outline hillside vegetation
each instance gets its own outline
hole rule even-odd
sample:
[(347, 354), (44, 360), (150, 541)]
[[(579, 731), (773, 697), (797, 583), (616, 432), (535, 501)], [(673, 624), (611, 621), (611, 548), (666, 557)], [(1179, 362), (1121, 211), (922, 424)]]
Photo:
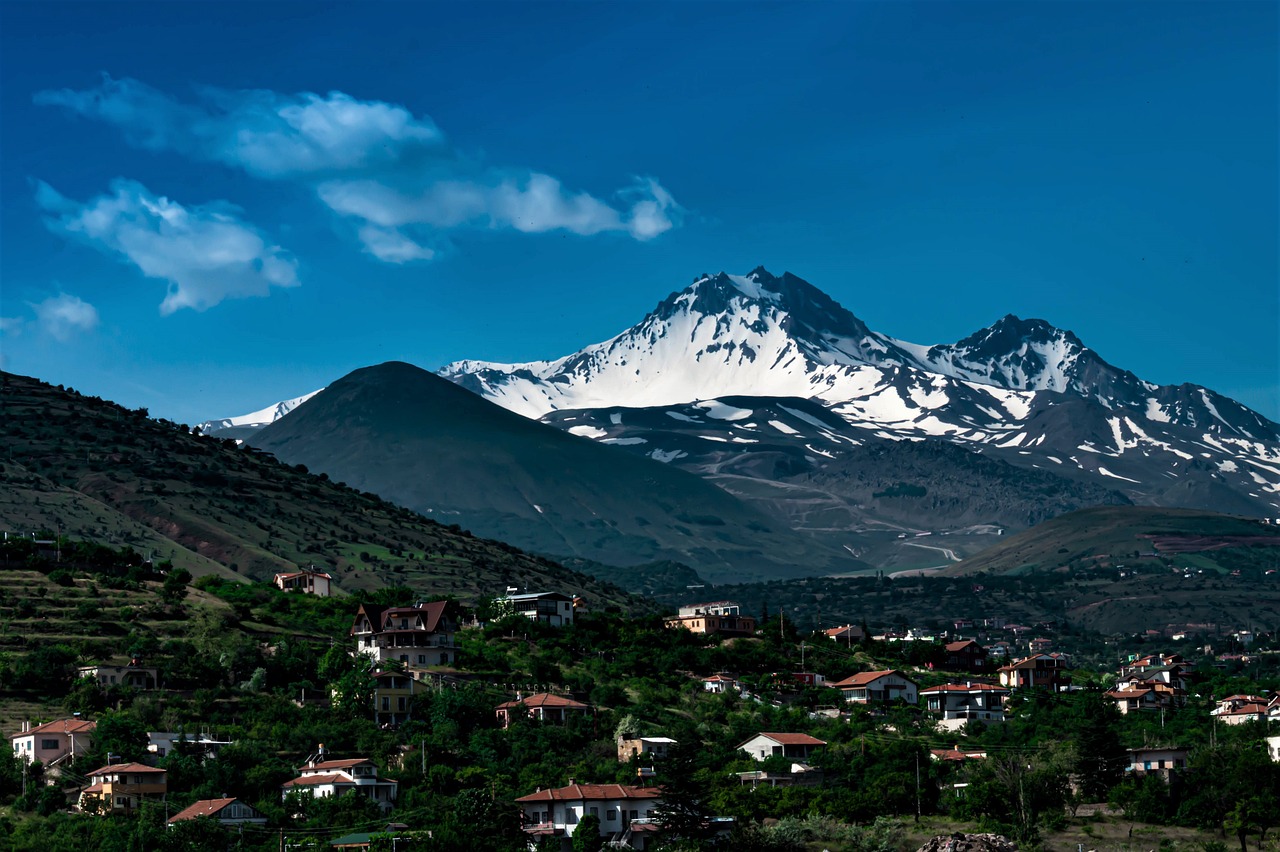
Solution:
[(44, 531), (134, 550), (199, 575), (268, 580), (275, 573), (312, 565), (333, 574), (338, 585), (347, 592), (402, 585), (421, 593), (474, 597), (500, 593), (505, 587), (553, 588), (586, 595), (593, 606), (643, 606), (638, 600), (609, 585), (501, 543), (477, 538), (456, 526), (446, 526), (297, 466), (286, 466), (268, 454), (228, 441), (191, 433), (187, 427), (22, 376), (4, 373), (0, 396), (0, 437), (6, 450), (0, 461), (0, 528), (12, 533)]

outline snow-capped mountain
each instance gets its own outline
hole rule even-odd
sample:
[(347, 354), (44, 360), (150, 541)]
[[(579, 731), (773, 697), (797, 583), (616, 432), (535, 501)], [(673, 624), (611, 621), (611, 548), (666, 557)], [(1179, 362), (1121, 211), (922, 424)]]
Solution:
[[(1157, 386), (1108, 363), (1071, 333), (1041, 321), (1009, 316), (953, 344), (922, 346), (877, 333), (817, 288), (789, 273), (776, 277), (760, 267), (747, 275), (705, 275), (665, 299), (636, 325), (613, 338), (556, 360), (516, 364), (458, 361), (443, 367), (440, 374), (514, 411), (599, 440), (617, 442), (660, 459), (679, 460), (680, 448), (661, 446), (656, 435), (647, 447), (616, 410), (603, 420), (603, 410), (620, 408), (669, 409), (673, 418), (689, 403), (735, 397), (793, 397), (817, 402), (852, 428), (841, 433), (813, 428), (805, 443), (816, 465), (865, 439), (917, 440), (936, 437), (1030, 466), (1118, 489), (1138, 502), (1222, 508), (1224, 504), (1272, 515), (1280, 506), (1280, 427), (1237, 402), (1195, 385)], [(702, 438), (734, 442), (733, 430), (746, 453), (752, 448), (748, 413), (741, 422), (705, 417), (713, 431)]]
[(204, 433), (208, 434), (236, 429), (251, 431), (264, 427), (283, 417), (325, 389), (322, 388), (295, 398), (278, 402), (257, 411), (242, 415), (217, 419), (204, 422), (197, 427)]

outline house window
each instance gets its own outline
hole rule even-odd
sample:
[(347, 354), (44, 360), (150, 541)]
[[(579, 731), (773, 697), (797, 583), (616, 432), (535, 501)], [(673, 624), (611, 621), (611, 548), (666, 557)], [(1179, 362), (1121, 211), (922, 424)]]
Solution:
[(616, 809), (611, 808), (606, 811), (606, 819), (609, 821), (614, 821), (617, 817), (617, 813)]
[(43, 750), (56, 750), (59, 746), (59, 741), (56, 739), (42, 739), (40, 748)]
[(589, 807), (589, 814), (598, 818), (598, 807)]
[(424, 666), (427, 662), (427, 656), (424, 654), (420, 654), (418, 657), (418, 663)]
[(409, 661), (409, 656), (406, 654), (402, 654), (399, 658), (401, 662), (408, 663)]
[(397, 698), (398, 712), (405, 712), (407, 708), (407, 699), (404, 697)]
[(382, 704), (382, 711), (390, 711), (390, 698), (385, 696), (381, 698)]
[(119, 807), (128, 807), (128, 799), (125, 797), (116, 797), (116, 805)]

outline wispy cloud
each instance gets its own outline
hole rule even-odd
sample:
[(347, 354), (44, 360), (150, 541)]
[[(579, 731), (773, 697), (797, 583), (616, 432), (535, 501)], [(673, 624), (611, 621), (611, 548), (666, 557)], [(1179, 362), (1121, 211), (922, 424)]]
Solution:
[(168, 282), (168, 292), (159, 309), (166, 315), (185, 307), (203, 311), (227, 298), (267, 295), (271, 287), (297, 286), (296, 261), (279, 246), (271, 245), (255, 228), (237, 218), (235, 209), (226, 204), (186, 207), (170, 199), (155, 196), (137, 182), (119, 179), (110, 184), (110, 193), (82, 203), (66, 198), (44, 182), (37, 185), (36, 202), (49, 215), (45, 221), (52, 230), (78, 238), (137, 267), (145, 276)]
[(133, 145), (153, 150), (173, 150), (196, 159), (224, 163), (260, 178), (299, 180), (314, 187), (320, 200), (335, 212), (354, 221), (355, 232), (368, 254), (392, 264), (429, 259), (436, 253), (430, 245), (445, 231), (469, 226), (534, 233), (559, 230), (585, 236), (614, 232), (646, 242), (679, 225), (683, 210), (655, 178), (638, 178), (606, 200), (586, 192), (566, 189), (558, 178), (527, 168), (487, 165), (458, 153), (428, 116), (415, 116), (404, 106), (377, 101), (361, 101), (343, 93), (290, 95), (260, 90), (198, 89), (195, 102), (183, 102), (135, 80), (106, 78), (98, 87), (82, 91), (60, 90), (37, 93), (36, 103), (58, 106), (118, 126)]
[(37, 104), (58, 106), (119, 127), (133, 145), (152, 150), (174, 150), (194, 158), (225, 163), (260, 177), (279, 178), (374, 168), (421, 156), (444, 147), (444, 138), (429, 118), (416, 118), (403, 107), (376, 101), (360, 101), (343, 93), (286, 95), (266, 90), (232, 91), (210, 87), (198, 88), (196, 103), (183, 103), (137, 80), (104, 78), (98, 87), (81, 91), (66, 89), (41, 91), (34, 96)]
[(76, 296), (63, 293), (46, 299), (38, 303), (30, 303), (40, 327), (49, 335), (62, 342), (70, 341), (76, 334), (91, 331), (99, 325), (99, 314), (95, 307)]
[(0, 334), (7, 334), (11, 335), (20, 333), (24, 324), (24, 320), (20, 317), (8, 317), (0, 316)]

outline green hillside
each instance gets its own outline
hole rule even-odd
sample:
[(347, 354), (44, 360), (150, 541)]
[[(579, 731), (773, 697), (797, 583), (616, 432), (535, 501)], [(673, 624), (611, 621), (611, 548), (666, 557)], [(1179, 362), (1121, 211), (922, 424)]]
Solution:
[(269, 580), (274, 573), (311, 565), (333, 574), (339, 587), (347, 592), (403, 585), (422, 594), (448, 594), (473, 598), (500, 592), (507, 587), (552, 588), (586, 595), (592, 605), (644, 606), (617, 588), (501, 543), (477, 538), (455, 526), (444, 525), (296, 466), (283, 465), (268, 454), (225, 440), (191, 434), (186, 427), (33, 379), (5, 373), (0, 391), (0, 435), (5, 451), (0, 460), (0, 528), (12, 534), (44, 531), (135, 550), (198, 575)]

